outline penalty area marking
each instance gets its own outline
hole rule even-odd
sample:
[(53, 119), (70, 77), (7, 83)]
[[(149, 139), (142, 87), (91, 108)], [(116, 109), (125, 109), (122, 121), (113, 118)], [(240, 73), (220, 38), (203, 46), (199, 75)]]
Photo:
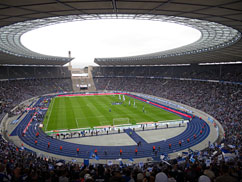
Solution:
[(111, 123), (108, 121), (100, 121), (100, 124), (103, 125), (109, 125)]
[(78, 122), (77, 119), (75, 119), (77, 127), (79, 128)]
[(49, 121), (50, 115), (51, 117), (52, 109), (55, 101), (55, 97), (53, 103), (51, 106), (50, 114), (49, 114), (46, 126), (45, 127), (45, 131), (46, 131)]

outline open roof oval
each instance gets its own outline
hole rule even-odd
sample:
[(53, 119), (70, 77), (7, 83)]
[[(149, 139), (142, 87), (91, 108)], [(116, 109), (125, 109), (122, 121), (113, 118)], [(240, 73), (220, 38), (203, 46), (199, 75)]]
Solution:
[(145, 54), (149, 54), (177, 48), (188, 45), (197, 41), (201, 38), (201, 32), (194, 28), (179, 24), (166, 22), (145, 20), (123, 19), (103, 19), (99, 20), (90, 20), (64, 23), (40, 28), (27, 32), (21, 36), (21, 43), (30, 50), (46, 55), (59, 56), (66, 56), (68, 51), (71, 50), (71, 55), (76, 58), (72, 61), (72, 66), (79, 67), (84, 67), (88, 65), (92, 65), (95, 58), (100, 56), (107, 57), (112, 57), (135, 56)]
[(120, 58), (98, 58), (94, 61), (99, 65), (112, 64), (117, 64), (117, 61), (122, 64), (127, 61), (132, 60), (132, 64), (144, 64), (140, 61), (149, 59), (156, 60), (165, 59), (171, 57), (184, 55), (189, 54), (195, 54), (214, 50), (229, 46), (237, 42), (241, 37), (240, 32), (230, 27), (213, 22), (203, 21), (205, 20), (192, 19), (180, 17), (157, 15), (146, 15), (124, 14), (100, 14), (98, 15), (72, 15), (63, 17), (53, 17), (42, 19), (28, 20), (30, 21), (16, 23), (11, 25), (0, 28), (0, 51), (15, 56), (28, 58), (40, 60), (56, 60), (65, 62), (71, 60), (71, 58), (63, 57), (50, 56), (41, 54), (31, 51), (22, 45), (20, 38), (24, 33), (34, 29), (54, 24), (73, 21), (87, 20), (102, 19), (116, 19), (118, 18), (133, 19), (152, 20), (166, 22), (176, 23), (192, 27), (200, 31), (202, 34), (201, 38), (197, 41), (189, 45), (174, 49), (145, 55), (128, 57)]

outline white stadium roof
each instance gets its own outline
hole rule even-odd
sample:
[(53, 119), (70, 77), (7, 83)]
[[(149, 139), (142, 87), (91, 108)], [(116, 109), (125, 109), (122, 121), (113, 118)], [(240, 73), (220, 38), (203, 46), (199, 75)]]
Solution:
[(71, 60), (71, 58), (58, 57), (39, 54), (31, 51), (22, 45), (20, 41), (21, 35), (28, 31), (41, 27), (62, 22), (75, 21), (81, 21), (93, 19), (114, 19), (112, 18), (140, 19), (158, 21), (171, 22), (189, 26), (197, 29), (202, 33), (202, 37), (197, 41), (189, 45), (175, 49), (150, 54), (119, 58), (96, 58), (95, 62), (100, 65), (146, 65), (200, 63), (209, 62), (229, 62), (242, 60), (242, 42), (241, 38), (242, 22), (242, 2), (238, 0), (198, 0), (194, 1), (178, 0), (147, 0), (143, 1), (133, 0), (89, 0), (85, 1), (79, 0), (40, 0), (36, 1), (24, 0), (19, 1), (15, 0), (10, 1), (6, 0), (1, 0), (0, 5), (0, 64), (17, 64), (40, 65), (61, 65), (65, 64)]

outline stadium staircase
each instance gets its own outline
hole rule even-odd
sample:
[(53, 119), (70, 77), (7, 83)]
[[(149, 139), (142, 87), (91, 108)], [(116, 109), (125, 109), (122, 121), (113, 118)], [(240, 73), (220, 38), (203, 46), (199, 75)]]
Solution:
[(91, 85), (90, 89), (89, 87), (90, 91), (96, 91), (96, 89), (93, 78), (92, 71), (93, 67), (91, 66), (89, 66), (88, 69), (88, 74), (89, 82)]
[(131, 129), (126, 129), (125, 132), (126, 133), (138, 144), (140, 141), (141, 143), (141, 144), (145, 145), (148, 143), (134, 131)]
[(96, 89), (93, 79), (91, 69), (92, 71), (92, 67), (90, 66), (89, 65), (88, 70), (84, 69), (76, 68), (71, 68), (71, 72), (76, 74), (81, 74), (86, 73), (89, 75), (87, 76), (82, 76), (76, 77), (78, 76), (73, 77), (72, 75), (72, 81), (73, 85), (72, 83), (73, 91), (75, 92), (79, 92), (80, 90), (81, 89), (76, 86), (77, 84), (80, 85), (89, 85), (88, 88), (88, 89), (82, 91), (92, 92), (96, 91)]

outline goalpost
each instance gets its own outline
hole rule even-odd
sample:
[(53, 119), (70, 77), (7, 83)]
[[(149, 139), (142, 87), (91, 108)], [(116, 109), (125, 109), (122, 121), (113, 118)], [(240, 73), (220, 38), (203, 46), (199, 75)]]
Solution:
[(117, 125), (121, 125), (130, 124), (129, 118), (114, 118), (113, 121), (113, 126)]

